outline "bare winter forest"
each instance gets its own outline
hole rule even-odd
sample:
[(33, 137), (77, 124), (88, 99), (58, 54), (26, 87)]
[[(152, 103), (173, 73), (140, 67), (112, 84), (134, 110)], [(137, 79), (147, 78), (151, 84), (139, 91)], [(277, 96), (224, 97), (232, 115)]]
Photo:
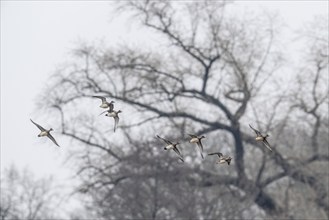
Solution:
[[(121, 45), (82, 43), (73, 50), (69, 61), (60, 66), (49, 79), (48, 84), (40, 93), (38, 107), (60, 130), (55, 139), (60, 143), (66, 143), (56, 150), (67, 151), (67, 158), (80, 183), (69, 196), (77, 196), (83, 205), (83, 211), (70, 213), (71, 219), (284, 219), (329, 219), (329, 158), (328, 145), (329, 141), (328, 94), (329, 90), (328, 63), (328, 17), (317, 17), (296, 34), (296, 39), (301, 42), (302, 48), (294, 53), (298, 55), (298, 63), (291, 64), (292, 58), (279, 38), (282, 27), (276, 16), (269, 14), (249, 14), (243, 17), (235, 15), (234, 10), (227, 10), (234, 4), (223, 1), (123, 1), (116, 4), (118, 14), (130, 14), (131, 25), (140, 27), (158, 43), (156, 47)], [(1, 219), (58, 219), (56, 205), (60, 202), (55, 192), (61, 189), (53, 187), (51, 179), (38, 180), (30, 175), (11, 169), (1, 175)], [(96, 94), (114, 101), (114, 110), (122, 110), (117, 130), (113, 132), (114, 119), (99, 115), (103, 109), (99, 108), (100, 100), (93, 98)], [(156, 135), (181, 143), (178, 147), (186, 162), (180, 162), (174, 152), (163, 150), (164, 144)], [(263, 144), (255, 141), (255, 133), (250, 129), (249, 124), (266, 134), (273, 150), (269, 151)], [(196, 145), (188, 143), (189, 133), (203, 135), (204, 160), (200, 155)], [(206, 155), (213, 152), (221, 152), (232, 157), (231, 164), (216, 164), (217, 157)]]

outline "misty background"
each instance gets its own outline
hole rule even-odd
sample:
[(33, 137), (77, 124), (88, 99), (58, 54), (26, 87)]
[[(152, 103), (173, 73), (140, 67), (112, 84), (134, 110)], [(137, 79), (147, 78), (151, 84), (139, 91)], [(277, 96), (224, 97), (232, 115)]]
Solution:
[[(1, 1), (1, 215), (3, 219), (78, 219), (187, 218), (191, 219), (238, 218), (328, 219), (329, 207), (328, 198), (328, 1), (238, 1), (231, 3), (219, 1), (174, 1), (76, 2), (45, 2)], [(115, 110), (121, 109), (119, 129), (113, 134), (113, 119), (100, 116), (100, 100), (89, 97), (98, 94), (115, 101)], [(163, 151), (163, 143), (154, 138), (155, 133), (172, 140), (186, 140), (180, 148), (185, 158), (185, 164), (179, 163), (173, 152)], [(270, 135), (269, 141), (274, 148), (273, 154), (253, 141), (254, 134), (248, 127), (248, 123)], [(195, 146), (187, 144), (186, 133), (205, 134), (204, 149), (205, 160), (201, 160)], [(37, 138), (39, 130), (30, 122), (30, 118), (47, 128), (53, 127), (53, 135), (62, 147), (58, 149), (48, 138)], [(234, 157), (230, 166), (217, 166), (215, 158), (205, 155), (216, 150)], [(226, 109), (235, 117), (228, 117)]]

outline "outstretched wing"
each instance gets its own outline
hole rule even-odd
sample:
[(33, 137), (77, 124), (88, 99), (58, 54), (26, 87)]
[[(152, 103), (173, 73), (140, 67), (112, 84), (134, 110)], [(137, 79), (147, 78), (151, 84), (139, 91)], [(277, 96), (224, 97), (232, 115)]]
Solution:
[(54, 143), (59, 147), (60, 147), (54, 138), (49, 132), (47, 136), (50, 140), (54, 141), (52, 142)]
[(114, 133), (116, 129), (119, 122), (119, 117), (117, 116), (115, 117), (114, 118)]
[(92, 97), (101, 99), (103, 103), (104, 102), (106, 101), (106, 98), (102, 96), (92, 96)]
[(45, 129), (41, 126), (33, 121), (31, 120), (33, 119), (30, 119), (32, 123), (38, 127), (41, 131), (46, 131), (46, 129)]
[(271, 151), (272, 151), (272, 150), (270, 146), (270, 145), (266, 139), (264, 139), (263, 142), (266, 147)]
[(210, 153), (207, 155), (216, 155), (220, 158), (223, 157), (223, 154), (219, 152), (213, 152), (215, 153)]
[(202, 159), (204, 159), (202, 152), (203, 152), (203, 146), (201, 142), (201, 140), (200, 138), (198, 143), (197, 141), (197, 144), (199, 148)]
[(176, 146), (174, 146), (173, 150), (178, 154), (180, 159), (184, 162), (183, 158), (180, 152)]
[(197, 144), (201, 152), (203, 152), (203, 146), (200, 138), (198, 142), (197, 143)]
[(255, 135), (262, 136), (260, 132), (261, 131), (259, 131), (254, 128), (249, 124), (249, 127), (257, 134)]
[(163, 138), (158, 135), (156, 135), (156, 137), (162, 140), (167, 144), (169, 145), (173, 143)]
[(187, 134), (192, 138), (197, 138), (197, 135), (191, 134)]
[(99, 114), (99, 116), (109, 111), (107, 110), (103, 111), (103, 112)]

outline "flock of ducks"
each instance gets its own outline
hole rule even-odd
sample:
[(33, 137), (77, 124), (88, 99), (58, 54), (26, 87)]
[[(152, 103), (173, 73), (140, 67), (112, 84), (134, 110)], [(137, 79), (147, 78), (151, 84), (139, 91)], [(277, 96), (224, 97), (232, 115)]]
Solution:
[[(98, 107), (108, 109), (99, 114), (101, 115), (105, 113), (105, 116), (114, 118), (114, 132), (115, 132), (119, 122), (119, 115), (122, 111), (121, 110), (115, 111), (114, 108), (114, 101), (107, 102), (106, 98), (102, 96), (92, 96), (92, 97), (101, 99), (102, 104)], [(161, 137), (158, 135), (155, 136), (162, 141), (167, 145), (163, 148), (166, 150), (173, 150), (178, 156), (181, 161), (184, 162), (183, 156), (177, 147), (180, 143), (178, 142), (173, 142)], [(51, 128), (48, 130), (44, 128), (30, 119), (33, 124), (40, 129), (40, 133), (37, 137), (48, 137), (56, 146), (60, 147), (53, 136), (49, 133), (54, 130)], [(267, 140), (269, 136), (268, 134), (264, 135), (259, 131), (254, 128), (249, 124), (249, 126), (256, 134), (255, 140), (263, 143), (271, 152), (272, 150)], [(188, 134), (190, 137), (189, 143), (197, 144), (202, 159), (204, 159), (203, 152), (203, 146), (201, 140), (206, 136), (198, 136), (194, 134)], [(232, 159), (230, 156), (224, 155), (220, 152), (208, 153), (208, 155), (216, 155), (220, 158), (216, 163), (220, 164), (227, 163), (229, 166)]]
[(114, 108), (114, 104), (112, 103), (116, 103), (114, 101), (108, 102), (107, 101), (105, 97), (99, 96), (92, 96), (92, 97), (101, 99), (102, 102), (100, 106), (98, 107), (105, 108), (109, 108), (109, 109), (105, 111), (100, 114), (101, 116), (104, 113), (106, 113), (105, 116), (112, 117), (114, 118), (114, 133), (119, 122), (119, 118), (118, 114), (122, 112), (121, 110), (115, 111)]
[[(168, 150), (172, 149), (178, 156), (181, 161), (184, 162), (183, 156), (182, 155), (177, 147), (180, 143), (178, 142), (173, 143), (173, 142), (161, 137), (158, 135), (155, 136), (160, 139), (166, 143), (166, 145), (163, 149)], [(272, 150), (269, 143), (268, 143), (267, 139), (269, 136), (268, 134), (264, 135), (259, 131), (254, 128), (249, 124), (250, 128), (256, 133), (256, 137), (255, 140), (260, 142), (261, 141), (271, 152)], [(203, 152), (203, 146), (201, 140), (206, 137), (202, 135), (203, 136), (198, 137), (197, 135), (193, 134), (188, 134), (190, 137), (189, 143), (196, 143), (199, 148), (200, 154), (202, 158), (203, 159), (204, 159)], [(216, 162), (219, 164), (227, 163), (229, 166), (232, 159), (232, 157), (225, 155), (224, 155), (220, 152), (213, 152), (215, 153), (210, 153), (207, 155), (217, 155), (220, 159)]]
[[(106, 113), (105, 116), (114, 118), (114, 133), (116, 129), (119, 122), (119, 113), (123, 112), (121, 110), (115, 111), (114, 108), (114, 101), (108, 102), (107, 101), (105, 97), (99, 96), (92, 96), (92, 97), (101, 99), (102, 102), (100, 106), (98, 107), (103, 108), (108, 108), (108, 109), (100, 114), (101, 115), (105, 113)], [(36, 123), (31, 119), (30, 119), (32, 123), (38, 127), (41, 131), (41, 133), (37, 136), (39, 137), (43, 137), (47, 136), (49, 139), (53, 141), (53, 143), (59, 147), (60, 147), (54, 138), (49, 132), (54, 130), (51, 128), (48, 130), (43, 128), (43, 127)]]
[[(170, 141), (161, 137), (158, 135), (156, 135), (156, 137), (162, 140), (167, 144), (164, 148), (165, 150), (169, 150), (171, 149), (175, 151), (181, 161), (184, 162), (183, 156), (182, 155), (176, 146), (180, 144), (179, 142), (173, 143)], [(206, 137), (204, 136), (199, 137), (196, 135), (192, 134), (188, 134), (191, 138), (189, 141), (189, 143), (196, 143), (199, 148), (202, 159), (204, 159), (203, 152), (203, 146), (201, 140)], [(232, 159), (232, 157), (228, 156), (224, 156), (223, 154), (219, 152), (214, 152), (216, 153), (210, 153), (207, 155), (216, 155), (219, 157), (219, 161), (216, 162), (220, 164), (225, 163), (227, 163), (229, 166)]]

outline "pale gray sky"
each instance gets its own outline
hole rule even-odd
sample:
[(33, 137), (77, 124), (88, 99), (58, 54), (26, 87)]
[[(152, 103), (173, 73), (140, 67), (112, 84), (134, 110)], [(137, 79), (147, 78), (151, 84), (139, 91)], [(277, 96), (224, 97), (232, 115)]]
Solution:
[[(71, 172), (67, 166), (62, 164), (65, 158), (65, 151), (71, 145), (62, 142), (57, 125), (52, 125), (47, 122), (47, 118), (37, 115), (35, 103), (50, 76), (58, 65), (70, 59), (70, 50), (74, 48), (79, 41), (93, 42), (102, 39), (110, 46), (126, 43), (136, 45), (146, 43), (147, 37), (136, 28), (123, 16), (113, 19), (113, 12), (111, 15), (111, 3), (106, 1), (91, 2), (87, 1), (1, 1), (1, 169), (13, 164), (20, 168), (28, 166), (37, 176), (53, 174), (62, 184)], [(236, 5), (242, 9), (246, 8), (257, 11), (262, 9), (273, 12), (277, 11), (285, 23), (292, 29), (300, 28), (318, 14), (328, 14), (328, 1), (237, 1)], [(36, 137), (40, 131), (28, 120), (31, 118), (46, 128), (52, 126), (55, 130), (53, 134), (62, 147), (58, 149), (49, 139)]]

